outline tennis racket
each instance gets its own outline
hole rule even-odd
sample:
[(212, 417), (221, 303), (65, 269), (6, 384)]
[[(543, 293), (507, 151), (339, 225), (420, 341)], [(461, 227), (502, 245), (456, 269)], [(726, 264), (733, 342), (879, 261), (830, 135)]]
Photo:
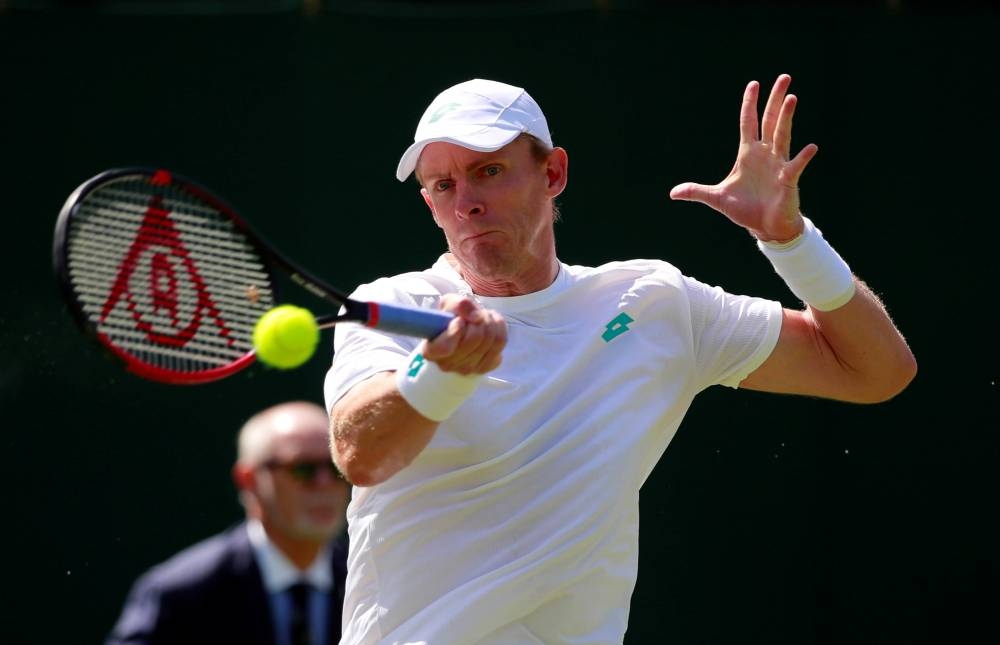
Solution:
[(105, 171), (84, 182), (69, 196), (58, 217), (53, 244), (54, 269), (64, 297), (78, 325), (140, 377), (166, 383), (191, 384), (210, 382), (230, 375), (254, 363), (253, 328), (260, 317), (280, 302), (275, 271), (280, 269), (305, 290), (338, 307), (339, 313), (315, 318), (322, 329), (346, 321), (414, 337), (433, 338), (446, 328), (453, 315), (436, 310), (354, 300), (303, 270), (256, 234), (229, 204), (199, 184), (163, 169), (122, 168)]

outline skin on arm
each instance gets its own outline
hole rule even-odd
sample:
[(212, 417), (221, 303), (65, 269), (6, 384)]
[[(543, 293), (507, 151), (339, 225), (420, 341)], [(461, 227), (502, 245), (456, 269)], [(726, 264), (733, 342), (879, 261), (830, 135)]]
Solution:
[(859, 403), (876, 403), (888, 400), (903, 390), (916, 374), (916, 361), (905, 340), (892, 322), (880, 300), (863, 282), (855, 277), (856, 293), (847, 304), (832, 311), (824, 312), (808, 306), (805, 311), (784, 309), (782, 327), (777, 345), (768, 359), (741, 383), (740, 387), (762, 391), (808, 395)]
[[(421, 415), (402, 397), (396, 384), (395, 372), (383, 372), (374, 375), (350, 389), (331, 409), (331, 450), (334, 461), (347, 480), (358, 486), (372, 486), (385, 481), (412, 462), (433, 438), (438, 423)], [(499, 366), (507, 335), (506, 323), (498, 313), (481, 308), (470, 299), (451, 294), (442, 297), (442, 309), (457, 316), (443, 333), (432, 340), (424, 340), (421, 351), (427, 360), (434, 361), (442, 371), (464, 374), (485, 374)]]
[[(855, 276), (855, 294), (845, 305), (825, 313), (807, 305), (804, 311), (785, 309), (779, 341), (769, 358), (741, 383), (741, 387), (762, 391), (808, 395), (861, 403), (883, 402), (901, 392), (916, 375), (916, 360), (877, 296)], [(786, 93), (792, 78), (783, 74), (775, 81), (758, 130), (757, 105), (759, 86), (755, 80), (746, 86), (740, 114), (740, 144), (734, 167), (723, 181), (712, 186), (689, 182), (680, 184), (669, 193), (672, 199), (701, 202), (720, 212), (761, 241), (779, 242), (792, 240), (804, 231), (797, 185), (802, 173), (819, 148), (811, 143), (790, 159), (792, 121), (798, 98)]]

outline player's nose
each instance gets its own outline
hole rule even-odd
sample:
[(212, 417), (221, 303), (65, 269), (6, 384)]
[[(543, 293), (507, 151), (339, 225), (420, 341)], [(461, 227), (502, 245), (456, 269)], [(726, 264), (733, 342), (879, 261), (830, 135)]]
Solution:
[(456, 193), (455, 208), (457, 216), (462, 219), (468, 219), (485, 213), (485, 204), (479, 191), (471, 184), (467, 182), (461, 182), (455, 186)]

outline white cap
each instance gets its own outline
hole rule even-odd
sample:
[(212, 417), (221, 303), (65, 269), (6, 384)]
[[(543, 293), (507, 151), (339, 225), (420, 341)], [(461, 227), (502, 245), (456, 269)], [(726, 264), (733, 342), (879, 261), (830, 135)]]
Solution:
[(451, 87), (441, 92), (427, 108), (419, 122), (413, 143), (402, 155), (396, 173), (397, 179), (402, 182), (412, 173), (425, 146), (433, 142), (447, 142), (481, 152), (495, 151), (510, 143), (522, 133), (531, 134), (552, 148), (551, 138), (546, 120), (539, 106), (525, 89), (490, 80), (474, 79)]

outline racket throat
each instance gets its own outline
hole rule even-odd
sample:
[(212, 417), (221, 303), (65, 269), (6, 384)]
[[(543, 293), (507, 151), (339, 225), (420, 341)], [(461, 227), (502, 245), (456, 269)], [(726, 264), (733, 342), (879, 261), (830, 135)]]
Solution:
[[(349, 299), (343, 303), (341, 313), (337, 315), (333, 323), (340, 322), (357, 322), (369, 327), (374, 327), (377, 323), (379, 319), (379, 311), (378, 304), (358, 301)], [(331, 324), (326, 324), (321, 319), (320, 324), (321, 327), (333, 326)]]

